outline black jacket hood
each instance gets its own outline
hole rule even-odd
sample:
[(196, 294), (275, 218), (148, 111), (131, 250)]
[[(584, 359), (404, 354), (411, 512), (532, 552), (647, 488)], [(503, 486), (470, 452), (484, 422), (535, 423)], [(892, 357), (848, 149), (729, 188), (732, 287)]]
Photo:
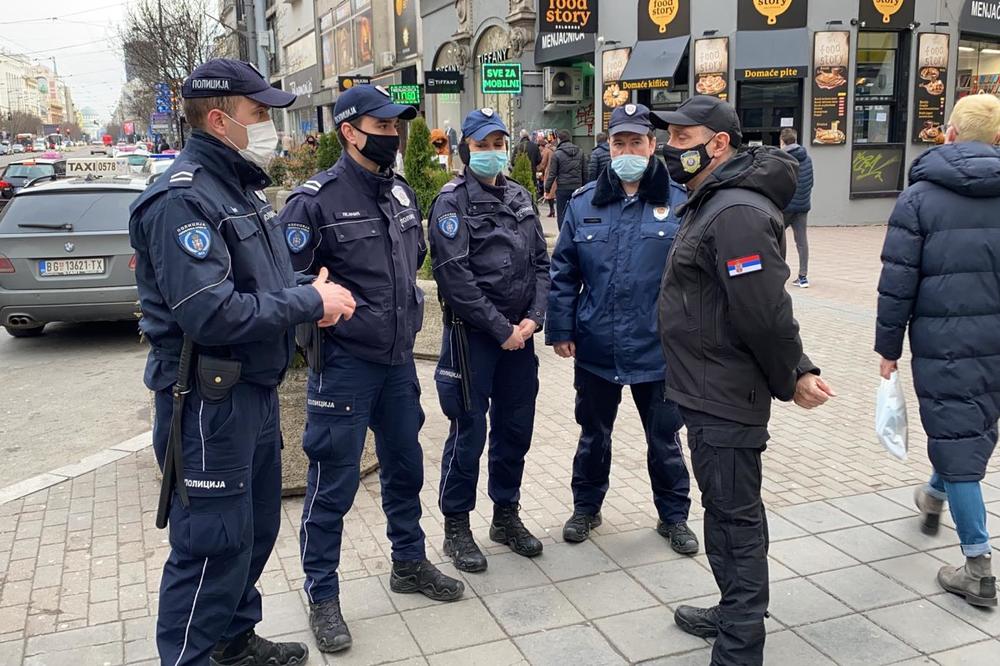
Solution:
[(799, 164), (793, 156), (775, 147), (761, 146), (751, 148), (737, 155), (722, 165), (711, 174), (703, 185), (692, 193), (685, 207), (696, 206), (717, 190), (733, 188), (746, 189), (760, 193), (769, 199), (781, 210), (787, 207), (796, 192)]
[(580, 155), (581, 151), (579, 147), (575, 144), (569, 141), (564, 141), (559, 144), (556, 150), (564, 152), (571, 157), (576, 157)]
[(910, 183), (928, 181), (967, 197), (983, 198), (1000, 196), (1000, 151), (994, 146), (978, 142), (969, 142), (943, 145), (932, 148), (917, 157), (910, 169)]

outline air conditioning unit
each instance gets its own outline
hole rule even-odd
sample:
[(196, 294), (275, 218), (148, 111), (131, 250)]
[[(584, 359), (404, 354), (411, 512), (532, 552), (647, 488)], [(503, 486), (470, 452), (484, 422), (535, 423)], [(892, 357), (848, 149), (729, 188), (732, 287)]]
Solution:
[(394, 52), (389, 51), (380, 53), (380, 61), (381, 69), (389, 69), (393, 67), (396, 63), (396, 57)]
[(583, 100), (584, 93), (583, 88), (583, 74), (581, 70), (571, 67), (546, 67), (543, 72), (544, 84), (544, 94), (546, 102), (579, 102)]

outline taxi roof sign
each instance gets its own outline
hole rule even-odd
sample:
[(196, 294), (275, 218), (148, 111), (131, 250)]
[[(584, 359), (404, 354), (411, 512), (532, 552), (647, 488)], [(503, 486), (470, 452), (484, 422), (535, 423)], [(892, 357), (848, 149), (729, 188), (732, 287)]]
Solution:
[(89, 176), (93, 178), (112, 177), (130, 174), (128, 160), (124, 158), (74, 158), (66, 160), (66, 176)]

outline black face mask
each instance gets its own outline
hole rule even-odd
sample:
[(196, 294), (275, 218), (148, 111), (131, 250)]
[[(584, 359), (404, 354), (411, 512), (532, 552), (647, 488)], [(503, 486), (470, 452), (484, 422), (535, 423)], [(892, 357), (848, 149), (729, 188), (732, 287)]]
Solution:
[(680, 184), (686, 184), (709, 166), (712, 159), (707, 150), (707, 142), (688, 148), (677, 148), (667, 145), (663, 146), (663, 154), (671, 179)]
[(368, 138), (364, 146), (360, 151), (361, 155), (375, 163), (382, 171), (395, 164), (396, 157), (400, 143), (399, 135), (386, 135), (370, 134), (355, 127), (355, 131), (362, 133)]

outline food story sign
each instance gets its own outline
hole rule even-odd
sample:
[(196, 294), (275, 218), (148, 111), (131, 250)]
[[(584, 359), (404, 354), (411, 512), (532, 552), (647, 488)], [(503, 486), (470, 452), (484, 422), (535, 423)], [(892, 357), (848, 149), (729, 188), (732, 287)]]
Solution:
[(949, 56), (949, 36), (945, 34), (931, 33), (919, 34), (917, 56), (917, 73), (915, 85), (913, 135), (912, 139), (914, 143), (936, 143), (943, 139), (943, 127), (945, 120), (945, 93), (947, 86), (947, 72)]
[(807, 16), (807, 0), (738, 0), (738, 11), (737, 20), (738, 30), (767, 30), (805, 27)]
[(724, 100), (728, 100), (729, 42), (727, 37), (699, 39), (694, 42), (694, 55), (695, 87), (697, 94), (714, 96)]
[(637, 37), (639, 41), (655, 40), (688, 35), (690, 31), (690, 5), (692, 0), (637, 0)]
[(867, 29), (902, 29), (907, 28), (914, 22), (914, 8), (917, 0), (859, 0), (859, 20)]
[(621, 88), (620, 79), (627, 63), (631, 52), (631, 48), (621, 48), (605, 51), (602, 56), (602, 127), (607, 128), (610, 121), (610, 117), (613, 110), (631, 101), (631, 93)]
[(850, 49), (850, 33), (846, 31), (822, 31), (814, 33), (812, 91), (813, 145), (841, 145), (846, 143), (848, 76)]

